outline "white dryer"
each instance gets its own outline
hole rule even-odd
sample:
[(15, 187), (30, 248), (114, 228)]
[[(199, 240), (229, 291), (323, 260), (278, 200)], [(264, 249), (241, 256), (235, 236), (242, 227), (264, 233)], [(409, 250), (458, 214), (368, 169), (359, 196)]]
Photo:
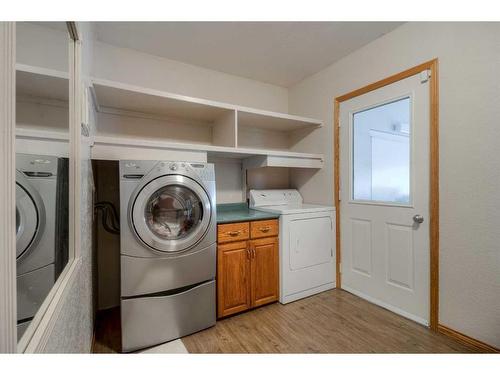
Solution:
[(16, 256), (17, 278), (17, 308), (18, 338), (20, 338), (38, 310), (55, 282), (56, 272), (56, 210), (58, 183), (57, 177), (58, 171), (58, 158), (53, 156), (20, 154), (16, 154)]
[(288, 189), (284, 190), (250, 190), (250, 207), (256, 210), (275, 213), (280, 215), (280, 303), (285, 304), (335, 287), (335, 208), (330, 206), (304, 204), (302, 197), (297, 190)]

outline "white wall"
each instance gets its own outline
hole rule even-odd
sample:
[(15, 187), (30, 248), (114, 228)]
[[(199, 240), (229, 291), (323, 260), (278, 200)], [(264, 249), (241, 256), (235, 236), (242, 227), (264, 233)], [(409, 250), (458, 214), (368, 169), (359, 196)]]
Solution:
[(214, 163), (216, 178), (216, 200), (217, 204), (245, 202), (245, 196), (243, 190), (242, 167), (241, 160), (232, 158), (209, 157), (207, 161), (210, 163)]
[(16, 128), (38, 130), (45, 130), (49, 129), (55, 131), (64, 132), (68, 132), (69, 111), (68, 107), (49, 105), (45, 104), (19, 100), (16, 100)]
[(290, 183), (290, 168), (274, 167), (265, 167), (263, 168), (259, 168), (251, 169), (247, 171), (247, 192), (252, 189), (286, 189), (291, 188)]
[(325, 150), (326, 166), (319, 172), (292, 172), (292, 184), (298, 185), (306, 201), (327, 204), (333, 203), (333, 98), (433, 58), (439, 57), (440, 99), (440, 303), (439, 323), (500, 348), (500, 201), (497, 196), (500, 183), (500, 83), (499, 78), (500, 56), (500, 23), (408, 23), (369, 44), (329, 67), (297, 84), (289, 92), (289, 112), (323, 119), (326, 125), (323, 129), (297, 143), (296, 150), (312, 151)]
[(288, 108), (288, 92), (285, 88), (223, 73), (155, 56), (129, 49), (116, 47), (102, 42), (95, 42), (94, 68), (92, 74), (97, 77), (170, 92), (212, 100), (276, 111), (287, 112)]
[(30, 65), (67, 72), (68, 70), (68, 46), (69, 34), (63, 30), (57, 30), (42, 26), (38, 24), (22, 22), (16, 23), (16, 61), (17, 63)]

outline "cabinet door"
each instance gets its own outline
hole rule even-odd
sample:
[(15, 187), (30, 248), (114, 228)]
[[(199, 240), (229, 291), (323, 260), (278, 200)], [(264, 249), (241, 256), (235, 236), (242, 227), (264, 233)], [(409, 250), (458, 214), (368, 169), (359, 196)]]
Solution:
[(241, 241), (218, 246), (217, 269), (218, 313), (218, 318), (222, 317), (246, 310), (251, 307), (250, 292), (250, 253), (247, 241)]
[(251, 284), (252, 282), (251, 292), (252, 308), (278, 300), (278, 277), (279, 273), (278, 254), (278, 237), (269, 237), (250, 241), (250, 250), (252, 259), (251, 264)]

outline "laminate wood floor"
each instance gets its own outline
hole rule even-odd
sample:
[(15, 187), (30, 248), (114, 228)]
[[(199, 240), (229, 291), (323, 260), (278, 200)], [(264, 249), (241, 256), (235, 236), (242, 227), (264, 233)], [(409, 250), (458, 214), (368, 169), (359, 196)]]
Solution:
[(190, 353), (458, 353), (466, 353), (474, 350), (444, 335), (434, 332), (416, 323), (366, 301), (345, 291), (335, 289), (285, 305), (276, 303), (218, 321), (216, 326), (183, 338), (182, 341)]
[[(266, 306), (218, 321), (216, 326), (183, 338), (182, 341), (190, 353), (464, 353), (473, 352), (474, 349), (463, 345), (448, 337), (430, 330), (416, 323), (366, 301), (345, 291), (335, 289), (285, 305), (277, 303)], [(121, 347), (120, 315), (118, 308), (100, 312), (97, 317), (93, 353), (112, 353), (119, 352)]]
[(98, 311), (96, 317), (94, 331), (94, 337), (92, 347), (92, 353), (121, 353), (121, 332), (120, 311), (120, 307)]

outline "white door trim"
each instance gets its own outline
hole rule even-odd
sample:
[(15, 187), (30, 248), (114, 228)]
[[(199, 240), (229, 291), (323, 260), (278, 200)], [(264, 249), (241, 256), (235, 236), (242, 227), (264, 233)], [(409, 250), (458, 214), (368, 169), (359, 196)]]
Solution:
[(15, 59), (15, 22), (0, 22), (0, 164), (0, 317), (0, 353), (11, 353), (16, 352), (17, 343), (16, 314), (16, 264), (15, 205)]

